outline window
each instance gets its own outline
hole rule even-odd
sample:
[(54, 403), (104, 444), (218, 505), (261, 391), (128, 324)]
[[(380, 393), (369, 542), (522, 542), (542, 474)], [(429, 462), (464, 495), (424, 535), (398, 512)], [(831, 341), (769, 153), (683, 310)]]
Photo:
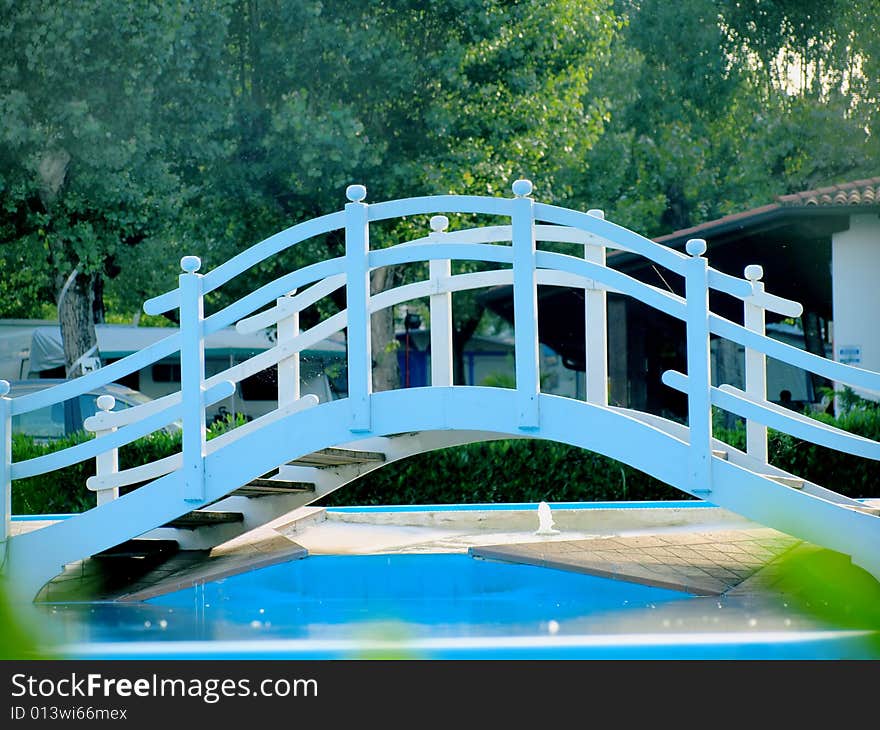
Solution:
[(152, 378), (155, 383), (179, 383), (181, 379), (181, 369), (179, 363), (157, 363), (152, 366)]

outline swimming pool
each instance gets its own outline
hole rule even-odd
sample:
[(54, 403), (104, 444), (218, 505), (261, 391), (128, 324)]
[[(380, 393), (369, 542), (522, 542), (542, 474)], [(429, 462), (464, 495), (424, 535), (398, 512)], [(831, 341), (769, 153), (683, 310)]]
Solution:
[(702, 598), (675, 591), (558, 570), (480, 560), (461, 554), (397, 554), (393, 555), (314, 556), (249, 572), (137, 603), (92, 603), (45, 605), (42, 610), (50, 614), (65, 655), (74, 658), (275, 658), (328, 659), (373, 657), (442, 658), (876, 658), (864, 632), (828, 630), (792, 616), (788, 619), (729, 601)]

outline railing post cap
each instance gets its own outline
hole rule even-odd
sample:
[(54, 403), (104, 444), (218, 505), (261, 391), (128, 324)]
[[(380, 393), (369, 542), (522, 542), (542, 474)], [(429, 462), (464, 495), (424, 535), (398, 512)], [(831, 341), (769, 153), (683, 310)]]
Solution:
[(116, 403), (115, 397), (111, 395), (107, 394), (103, 394), (97, 398), (96, 403), (97, 407), (101, 410), (106, 412), (111, 411), (114, 407)]
[(366, 198), (367, 192), (365, 185), (356, 184), (347, 186), (346, 191), (346, 196), (350, 202), (361, 202)]
[(587, 215), (600, 219), (604, 220), (605, 216), (604, 211), (600, 209), (591, 209), (587, 211)]
[(449, 220), (447, 216), (441, 215), (436, 215), (430, 218), (429, 224), (432, 232), (443, 232), (448, 228)]
[(8, 381), (4, 380), (0, 380), (0, 397), (6, 396), (10, 391), (11, 387)]
[(180, 264), (183, 271), (187, 273), (195, 273), (201, 268), (201, 259), (196, 256), (186, 256), (181, 259)]
[(746, 279), (753, 282), (762, 279), (764, 273), (761, 265), (753, 264), (745, 267), (744, 274)]
[(515, 196), (520, 197), (524, 197), (530, 195), (533, 189), (533, 185), (531, 181), (527, 179), (517, 179), (512, 186), (512, 190)]
[(707, 249), (707, 244), (705, 240), (696, 238), (688, 240), (685, 247), (688, 254), (695, 257), (703, 256)]

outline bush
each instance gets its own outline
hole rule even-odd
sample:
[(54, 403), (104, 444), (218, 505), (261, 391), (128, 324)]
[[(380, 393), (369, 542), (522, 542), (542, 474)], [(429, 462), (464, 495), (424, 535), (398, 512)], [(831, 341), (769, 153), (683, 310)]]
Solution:
[[(806, 442), (790, 435), (770, 429), (768, 433), (768, 450), (770, 463), (802, 478), (852, 498), (876, 497), (880, 492), (880, 462), (851, 455)], [(817, 420), (844, 430), (880, 442), (880, 407), (872, 402), (855, 399), (851, 396), (844, 403), (845, 411), (836, 417), (823, 413), (808, 414)], [(745, 450), (745, 427), (733, 429), (715, 429), (715, 436), (737, 448)]]
[[(321, 504), (420, 504), (561, 501), (595, 501), (689, 499), (688, 495), (624, 464), (597, 454), (555, 442), (513, 440), (473, 444), (415, 456), (368, 474), (350, 486), (328, 496)], [(880, 462), (837, 452), (770, 429), (769, 450), (771, 464), (851, 498), (875, 497), (880, 491)], [(880, 406), (871, 402), (850, 398), (844, 401), (849, 410), (836, 418), (826, 414), (812, 414), (815, 419), (880, 442)], [(745, 426), (741, 423), (730, 430), (716, 426), (714, 436), (736, 448), (745, 450)]]
[[(56, 471), (14, 481), (12, 493), (12, 514), (53, 514), (76, 513), (87, 510), (96, 505), (96, 494), (86, 488), (86, 480), (95, 474), (95, 459), (90, 459)], [(160, 459), (180, 451), (182, 433), (160, 430), (119, 448), (119, 468), (123, 470)], [(93, 435), (85, 431), (80, 431), (70, 436), (47, 444), (35, 443), (32, 438), (19, 434), (13, 436), (12, 450), (14, 462), (24, 461), (73, 446), (91, 439)], [(233, 417), (229, 415), (214, 422), (207, 429), (208, 440), (245, 423), (244, 416)]]
[(542, 440), (501, 440), (460, 446), (417, 455), (372, 472), (342, 490), (335, 492), (320, 502), (324, 505), (355, 504), (429, 504), (564, 501), (661, 500), (689, 498), (686, 494), (620, 462), (568, 445)]

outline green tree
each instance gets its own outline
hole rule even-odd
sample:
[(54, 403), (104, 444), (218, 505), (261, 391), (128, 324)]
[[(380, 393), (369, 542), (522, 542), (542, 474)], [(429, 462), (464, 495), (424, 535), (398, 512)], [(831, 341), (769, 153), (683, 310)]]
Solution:
[(746, 3), (729, 0), (689, 0), (685, 7), (653, 0), (618, 0), (615, 6), (627, 24), (616, 40), (608, 63), (597, 75), (599, 93), (609, 99), (610, 121), (601, 142), (586, 155), (581, 187), (591, 204), (604, 207), (611, 218), (648, 235), (657, 235), (772, 201), (772, 196), (872, 175), (877, 154), (878, 34), (880, 11), (875, 5), (774, 0)]
[[(0, 164), (4, 263), (18, 264), (5, 314), (38, 310), (41, 303), (58, 300), (68, 369), (95, 344), (94, 327), (106, 303), (118, 314), (135, 311), (143, 299), (175, 286), (178, 259), (189, 252), (203, 257), (203, 271), (286, 226), (342, 207), (347, 184), (367, 183), (371, 200), (447, 192), (510, 195), (509, 184), (519, 176), (532, 177), (541, 200), (560, 203), (576, 196), (580, 161), (600, 137), (607, 117), (606, 104), (592, 89), (593, 69), (605, 64), (618, 23), (608, 0), (555, 0), (545, 3), (511, 3), (500, 0), (458, 0), (430, 5), (412, 0), (269, 2), (265, 0), (182, 0), (148, 8), (96, 0), (37, 6), (4, 0), (4, 16), (0, 105), (4, 118)], [(303, 243), (208, 296), (209, 312), (294, 267), (342, 252), (341, 235)], [(379, 388), (397, 383), (393, 312), (376, 318), (374, 352), (380, 355), (376, 378)], [(426, 219), (374, 226), (372, 244), (380, 247), (426, 232)], [(459, 351), (481, 321), (482, 309), (476, 297), (462, 297), (454, 341)], [(374, 272), (373, 291), (398, 285), (420, 269), (416, 266)], [(304, 326), (345, 303), (341, 291), (329, 305), (304, 315)]]
[[(592, 70), (607, 50), (617, 24), (606, 0), (528, 4), (481, 0), (462, 0), (428, 5), (410, 0), (281, 4), (255, 1), (236, 3), (224, 60), (234, 90), (228, 133), (228, 155), (216, 160), (200, 196), (198, 229), (207, 258), (212, 265), (287, 225), (342, 207), (345, 185), (361, 181), (368, 186), (368, 201), (445, 192), (510, 195), (509, 185), (517, 176), (533, 176), (541, 199), (556, 202), (572, 192), (571, 169), (602, 132), (603, 106), (588, 95)], [(211, 299), (214, 307), (302, 263), (342, 253), (343, 240), (337, 235), (306, 243), (260, 266), (248, 280), (235, 281)], [(398, 383), (392, 313), (374, 317), (375, 381), (380, 389)], [(372, 246), (382, 246), (427, 233), (427, 220), (412, 220), (372, 228)], [(481, 319), (482, 307), (471, 296), (458, 307), (455, 343), (459, 351)], [(373, 291), (396, 286), (420, 269), (416, 266), (373, 272)], [(345, 306), (341, 291), (333, 305)]]
[(103, 281), (120, 273), (120, 261), (136, 246), (141, 270), (151, 270), (145, 243), (160, 235), (167, 242), (168, 227), (186, 201), (180, 173), (203, 162), (209, 147), (214, 116), (200, 114), (190, 103), (209, 92), (199, 79), (200, 69), (212, 62), (211, 24), (222, 26), (226, 19), (214, 13), (215, 2), (179, 2), (139, 6), (95, 0), (37, 4), (3, 0), (0, 32), (0, 112), (4, 121), (0, 130), (0, 193), (4, 265), (19, 261), (23, 265), (4, 289), (24, 285), (11, 311), (19, 313), (50, 295), (57, 305), (69, 377), (82, 373), (80, 358), (96, 346), (94, 323), (103, 318)]

